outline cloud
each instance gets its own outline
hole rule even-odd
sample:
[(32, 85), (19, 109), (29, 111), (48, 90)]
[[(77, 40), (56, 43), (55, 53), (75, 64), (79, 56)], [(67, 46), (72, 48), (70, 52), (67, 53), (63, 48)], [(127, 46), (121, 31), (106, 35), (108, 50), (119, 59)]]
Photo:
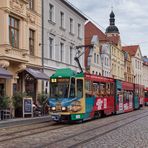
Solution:
[(147, 30), (148, 22), (148, 12), (147, 14), (148, 8), (148, 1), (142, 0), (128, 0), (128, 3), (127, 0), (84, 0), (68, 0), (78, 8), (91, 19), (95, 20), (95, 22), (101, 26), (100, 28), (104, 33), (106, 28), (109, 24), (109, 15), (111, 11), (111, 7), (113, 6), (113, 10), (115, 14), (116, 24), (120, 32), (121, 37), (121, 41), (125, 43), (126, 45), (137, 44), (139, 43), (142, 51), (143, 56), (144, 55), (148, 55), (148, 28)]

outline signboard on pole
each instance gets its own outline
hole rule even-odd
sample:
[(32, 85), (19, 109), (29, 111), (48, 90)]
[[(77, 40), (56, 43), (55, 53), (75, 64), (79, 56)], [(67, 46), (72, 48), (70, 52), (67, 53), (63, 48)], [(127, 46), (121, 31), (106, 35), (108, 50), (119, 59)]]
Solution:
[(25, 115), (29, 115), (33, 116), (33, 106), (32, 108), (33, 103), (32, 98), (25, 98), (27, 97), (23, 98), (23, 117), (25, 117)]

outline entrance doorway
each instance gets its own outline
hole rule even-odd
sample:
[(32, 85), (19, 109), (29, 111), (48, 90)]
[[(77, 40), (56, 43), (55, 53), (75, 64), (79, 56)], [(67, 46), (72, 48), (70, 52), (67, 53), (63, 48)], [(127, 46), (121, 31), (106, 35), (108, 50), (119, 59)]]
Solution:
[(25, 73), (25, 92), (28, 94), (26, 95), (32, 97), (34, 103), (35, 101), (36, 103), (36, 94), (37, 80), (29, 74), (27, 73)]
[(18, 74), (19, 78), (17, 82), (17, 90), (21, 92), (24, 92), (28, 95), (26, 96), (32, 97), (33, 101), (34, 102), (36, 103), (37, 84), (37, 79), (35, 79), (32, 75), (31, 76), (28, 72), (24, 71), (23, 72)]

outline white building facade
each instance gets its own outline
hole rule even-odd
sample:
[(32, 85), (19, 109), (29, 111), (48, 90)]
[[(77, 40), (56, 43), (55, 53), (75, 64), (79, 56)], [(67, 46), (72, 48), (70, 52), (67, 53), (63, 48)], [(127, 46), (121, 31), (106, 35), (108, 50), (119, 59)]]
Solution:
[(148, 62), (146, 65), (144, 62), (143, 67), (143, 83), (145, 88), (148, 88)]
[[(84, 24), (86, 20), (86, 18), (75, 8), (68, 2), (64, 0), (43, 0), (43, 34), (42, 38), (43, 56), (43, 60), (44, 72), (49, 76), (50, 76), (54, 73), (56, 69), (63, 68), (70, 68), (76, 71), (80, 71), (77, 64), (74, 60), (74, 59), (76, 52), (75, 46), (84, 45)], [(84, 55), (82, 55), (79, 60), (83, 69), (84, 69)], [(49, 90), (48, 85), (46, 82), (44, 89), (45, 88), (47, 92)]]
[(102, 69), (102, 75), (106, 77), (112, 77), (111, 72), (111, 51), (110, 53), (111, 49), (109, 48), (111, 48), (110, 44), (106, 43), (104, 43), (103, 45), (102, 43), (101, 51), (101, 55)]
[(143, 83), (146, 89), (147, 87), (148, 89), (148, 57), (146, 56), (144, 56), (143, 59)]
[(136, 84), (144, 85), (143, 82), (143, 61), (141, 51), (139, 45), (135, 54), (136, 55), (132, 57), (132, 64), (134, 68), (135, 83)]
[(89, 72), (92, 74), (98, 75), (102, 75), (102, 65), (101, 60), (100, 47), (99, 40), (97, 35), (94, 35), (92, 38), (91, 43), (93, 46), (92, 52), (92, 56), (90, 56), (91, 60), (90, 61), (90, 68)]

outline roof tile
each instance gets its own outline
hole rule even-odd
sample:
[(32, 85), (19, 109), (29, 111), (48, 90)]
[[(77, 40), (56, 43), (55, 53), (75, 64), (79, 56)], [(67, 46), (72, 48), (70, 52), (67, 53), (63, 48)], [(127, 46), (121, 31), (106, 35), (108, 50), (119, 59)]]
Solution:
[(135, 56), (136, 53), (138, 48), (139, 48), (139, 45), (132, 45), (130, 46), (124, 46), (123, 45), (122, 50), (128, 52), (131, 56)]

